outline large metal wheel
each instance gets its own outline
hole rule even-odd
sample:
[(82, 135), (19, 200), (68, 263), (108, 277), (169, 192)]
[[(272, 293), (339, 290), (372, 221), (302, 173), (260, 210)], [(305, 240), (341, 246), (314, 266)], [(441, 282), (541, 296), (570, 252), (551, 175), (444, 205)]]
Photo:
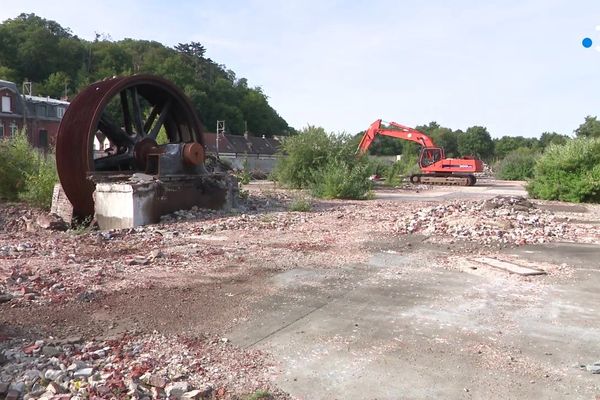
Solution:
[[(182, 91), (165, 79), (149, 75), (135, 75), (128, 77), (117, 77), (94, 83), (78, 94), (67, 109), (59, 127), (56, 149), (57, 168), (61, 184), (74, 209), (74, 215), (80, 217), (94, 215), (94, 205), (92, 197), (95, 184), (89, 179), (90, 173), (109, 173), (122, 174), (144, 171), (147, 151), (156, 147), (156, 139), (161, 131), (165, 133), (169, 143), (199, 143), (204, 145), (200, 121), (191, 103)], [(94, 150), (94, 140), (103, 141), (108, 138), (109, 149)]]

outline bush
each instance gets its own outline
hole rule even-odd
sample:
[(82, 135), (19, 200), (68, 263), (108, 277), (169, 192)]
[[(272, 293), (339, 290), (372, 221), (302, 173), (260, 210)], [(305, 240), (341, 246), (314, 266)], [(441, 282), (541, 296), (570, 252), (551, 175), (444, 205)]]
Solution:
[(352, 165), (344, 161), (338, 160), (333, 160), (323, 168), (315, 173), (313, 177), (312, 191), (315, 196), (330, 199), (336, 198), (343, 199), (364, 199), (368, 198), (371, 188), (371, 183), (368, 179), (369, 177), (369, 169), (365, 163), (359, 163)]
[(388, 186), (397, 186), (402, 182), (403, 178), (412, 174), (419, 173), (420, 169), (418, 165), (418, 156), (414, 154), (404, 154), (402, 159), (393, 164), (393, 166), (389, 169), (388, 173), (385, 177), (385, 184)]
[(316, 196), (329, 198), (361, 199), (366, 198), (371, 186), (368, 180), (370, 169), (366, 156), (358, 157), (355, 154), (357, 146), (356, 140), (347, 135), (340, 135), (328, 134), (322, 128), (308, 127), (297, 135), (287, 138), (282, 145), (282, 155), (271, 176), (279, 182), (291, 188), (309, 188)]
[(497, 178), (507, 180), (526, 180), (533, 177), (534, 168), (539, 154), (533, 149), (522, 147), (508, 153), (505, 158), (499, 161), (495, 164), (494, 169)]
[(34, 174), (37, 168), (37, 159), (36, 154), (29, 143), (26, 134), (22, 131), (7, 139), (0, 140), (0, 198), (12, 201), (17, 200), (19, 196), (26, 188), (26, 182), (29, 175)]
[(55, 184), (58, 182), (58, 177), (55, 160), (53, 156), (48, 156), (46, 159), (40, 156), (37, 170), (32, 173), (27, 175), (25, 189), (21, 194), (20, 198), (32, 204), (46, 209), (50, 209), (52, 201), (53, 192)]
[(562, 145), (551, 144), (535, 164), (534, 175), (527, 188), (530, 195), (535, 198), (576, 202), (600, 202), (600, 138), (594, 139), (573, 139)]
[(54, 158), (50, 155), (47, 159), (30, 145), (25, 132), (21, 132), (9, 138), (0, 141), (0, 183), (0, 197), (10, 201), (21, 199), (41, 207), (50, 208), (54, 185), (58, 180)]

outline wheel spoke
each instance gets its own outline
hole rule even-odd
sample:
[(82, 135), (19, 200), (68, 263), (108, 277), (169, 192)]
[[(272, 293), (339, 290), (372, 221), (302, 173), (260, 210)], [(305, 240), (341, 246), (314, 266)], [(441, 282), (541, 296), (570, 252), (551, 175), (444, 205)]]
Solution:
[(127, 94), (128, 93), (124, 90), (120, 92), (121, 106), (123, 114), (125, 130), (128, 135), (132, 135), (131, 116), (129, 108), (129, 104)]
[(165, 122), (167, 117), (169, 113), (172, 102), (173, 101), (169, 98), (167, 102), (164, 105), (161, 111), (158, 119), (152, 129), (149, 133), (148, 136), (153, 139), (156, 140), (161, 128)]
[(136, 87), (130, 89), (131, 93), (133, 108), (133, 121), (137, 137), (141, 139), (144, 135), (143, 124), (143, 118), (139, 98)]
[(133, 140), (121, 129), (118, 126), (110, 117), (107, 113), (102, 113), (98, 126), (99, 130), (113, 143), (119, 146), (128, 146), (133, 144)]
[(156, 118), (159, 113), (160, 107), (157, 105), (153, 107), (150, 115), (146, 121), (144, 125), (144, 132), (149, 132)]

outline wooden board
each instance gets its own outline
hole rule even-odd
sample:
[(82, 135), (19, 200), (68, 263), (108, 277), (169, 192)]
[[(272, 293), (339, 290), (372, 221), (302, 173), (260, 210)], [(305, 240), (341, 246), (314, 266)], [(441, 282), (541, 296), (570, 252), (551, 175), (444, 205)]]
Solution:
[(544, 270), (529, 267), (525, 267), (520, 265), (487, 257), (482, 257), (471, 259), (474, 261), (485, 264), (494, 268), (500, 269), (508, 272), (524, 276), (541, 275), (547, 274)]

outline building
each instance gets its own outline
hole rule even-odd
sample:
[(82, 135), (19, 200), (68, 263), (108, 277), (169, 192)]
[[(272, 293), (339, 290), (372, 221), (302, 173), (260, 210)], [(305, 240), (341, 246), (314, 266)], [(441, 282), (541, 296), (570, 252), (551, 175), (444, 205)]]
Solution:
[(0, 138), (8, 138), (24, 128), (26, 131), (32, 145), (42, 149), (47, 149), (55, 144), (58, 128), (65, 111), (69, 104), (68, 102), (47, 97), (42, 97), (20, 94), (15, 83), (6, 81), (0, 80)]
[(234, 169), (240, 170), (246, 168), (253, 170), (259, 170), (263, 172), (268, 173), (272, 170), (276, 163), (278, 157), (277, 155), (280, 145), (279, 139), (275, 138), (256, 137), (247, 135), (242, 136), (238, 135), (220, 134), (217, 149), (217, 135), (214, 133), (204, 133), (204, 140), (205, 146), (208, 154), (218, 154), (221, 159), (229, 162)]

